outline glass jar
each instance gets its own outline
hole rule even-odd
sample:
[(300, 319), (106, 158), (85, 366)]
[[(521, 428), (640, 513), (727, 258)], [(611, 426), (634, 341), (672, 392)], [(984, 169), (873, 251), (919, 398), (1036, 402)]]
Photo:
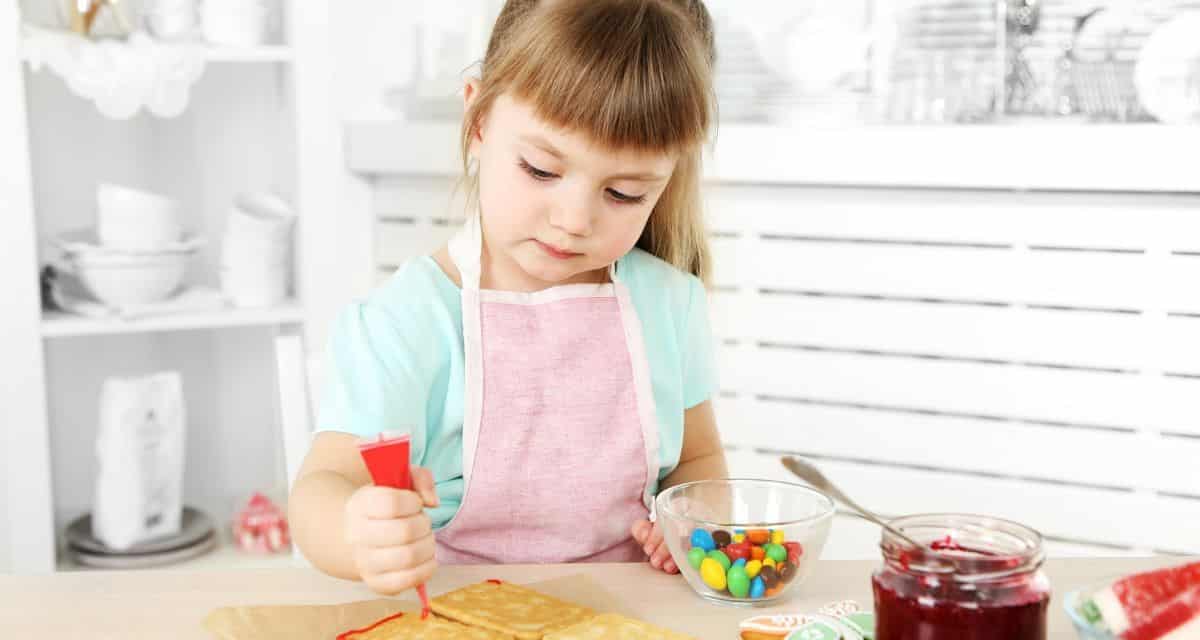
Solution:
[(878, 640), (1046, 640), (1050, 583), (1040, 568), (1044, 560), (1042, 537), (1035, 531), (1017, 523), (984, 516), (960, 514), (929, 514), (899, 518), (890, 523), (917, 541), (930, 546), (928, 550), (915, 550), (885, 529), (880, 543), (884, 562), (872, 577)]

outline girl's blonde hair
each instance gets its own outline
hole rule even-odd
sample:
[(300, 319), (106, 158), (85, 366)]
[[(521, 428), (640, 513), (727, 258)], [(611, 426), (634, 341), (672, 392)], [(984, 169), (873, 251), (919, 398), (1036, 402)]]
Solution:
[(605, 148), (678, 153), (678, 162), (670, 180), (653, 211), (637, 246), (708, 283), (710, 259), (700, 196), (702, 146), (715, 119), (715, 102), (711, 79), (715, 53), (711, 19), (701, 0), (507, 0), (495, 22), (484, 61), (477, 96), (464, 116), (461, 137), (465, 182), (470, 198), (478, 198), (478, 179), (470, 173), (469, 148), (480, 122), (500, 94), (508, 93), (529, 103), (540, 118), (563, 129), (584, 132)]

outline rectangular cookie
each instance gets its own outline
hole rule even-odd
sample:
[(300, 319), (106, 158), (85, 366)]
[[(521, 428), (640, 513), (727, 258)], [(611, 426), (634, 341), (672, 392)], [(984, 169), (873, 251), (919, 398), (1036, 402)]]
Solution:
[(543, 640), (694, 640), (689, 636), (668, 630), (637, 620), (611, 613), (600, 615), (561, 630), (546, 635)]
[(423, 621), (418, 613), (400, 613), (380, 620), (368, 627), (346, 632), (338, 636), (336, 640), (511, 640), (511, 636), (498, 633), (485, 629), (470, 627), (453, 621), (431, 616)]
[(505, 582), (487, 581), (446, 593), (432, 599), (431, 606), (436, 614), (465, 624), (516, 637), (522, 640), (540, 640), (547, 634), (567, 627), (595, 616), (595, 612), (589, 608), (567, 602), (525, 587)]

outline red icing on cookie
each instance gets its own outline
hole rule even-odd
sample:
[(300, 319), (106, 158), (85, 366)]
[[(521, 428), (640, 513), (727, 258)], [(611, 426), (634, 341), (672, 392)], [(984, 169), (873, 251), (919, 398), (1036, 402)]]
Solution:
[(486, 582), (498, 585), (503, 583), (501, 582), (503, 581), (496, 579), (487, 579)]
[(365, 628), (348, 631), (341, 634), (336, 637), (336, 640), (352, 640), (352, 636), (359, 634), (365, 634), (386, 623), (404, 616), (403, 611), (394, 615), (384, 618)]

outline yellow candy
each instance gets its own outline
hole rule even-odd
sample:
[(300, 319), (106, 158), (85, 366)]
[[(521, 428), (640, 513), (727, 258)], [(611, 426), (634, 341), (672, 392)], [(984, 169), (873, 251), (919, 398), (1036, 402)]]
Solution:
[(705, 558), (702, 562), (700, 568), (701, 577), (708, 586), (716, 590), (720, 591), (726, 588), (727, 581), (726, 572), (717, 560), (710, 558)]
[(734, 543), (740, 543), (744, 541), (745, 541), (745, 535), (743, 534), (735, 534), (732, 539)]
[(767, 567), (776, 567), (777, 565), (776, 561), (773, 558), (767, 557), (762, 560), (762, 566)]
[(760, 560), (752, 560), (745, 565), (745, 572), (750, 579), (754, 579), (760, 572), (763, 564)]
[(778, 545), (783, 545), (785, 539), (784, 536), (784, 532), (781, 530), (774, 530), (771, 534), (771, 543)]

